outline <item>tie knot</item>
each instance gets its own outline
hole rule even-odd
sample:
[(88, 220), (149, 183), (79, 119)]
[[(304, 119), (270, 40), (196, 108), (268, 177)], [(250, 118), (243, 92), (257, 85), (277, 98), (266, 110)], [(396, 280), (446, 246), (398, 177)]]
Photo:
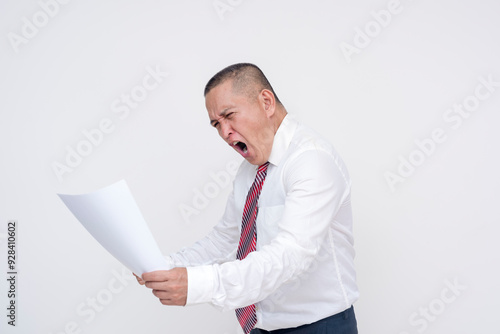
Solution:
[(267, 162), (258, 167), (258, 169), (257, 173), (260, 174), (266, 172), (269, 164), (269, 162)]

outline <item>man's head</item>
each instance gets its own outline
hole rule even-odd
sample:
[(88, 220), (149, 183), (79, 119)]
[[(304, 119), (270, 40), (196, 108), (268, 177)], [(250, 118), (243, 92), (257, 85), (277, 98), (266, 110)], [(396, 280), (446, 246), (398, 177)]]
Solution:
[(210, 79), (205, 88), (204, 94), (211, 125), (215, 127), (222, 138), (248, 161), (255, 165), (261, 165), (267, 161), (271, 152), (274, 136), (286, 113), (285, 109), (274, 92), (266, 77), (258, 67), (252, 64), (240, 63), (225, 68)]

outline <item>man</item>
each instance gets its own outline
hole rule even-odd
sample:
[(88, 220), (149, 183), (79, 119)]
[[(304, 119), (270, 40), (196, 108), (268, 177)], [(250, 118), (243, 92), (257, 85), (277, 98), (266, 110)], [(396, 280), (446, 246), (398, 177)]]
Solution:
[(350, 195), (350, 181), (345, 165), (330, 144), (319, 135), (301, 124), (289, 115), (261, 70), (256, 65), (243, 63), (229, 66), (218, 73), (207, 83), (204, 94), (211, 125), (216, 128), (221, 138), (245, 159), (236, 174), (232, 192), (221, 220), (207, 236), (190, 247), (167, 257), (173, 270), (144, 273), (138, 282), (151, 289), (164, 305), (187, 305), (201, 303), (210, 303), (220, 309), (235, 309), (237, 317), (245, 333), (326, 333), (349, 334), (357, 333), (356, 321), (352, 305), (358, 298), (353, 261), (354, 257)]

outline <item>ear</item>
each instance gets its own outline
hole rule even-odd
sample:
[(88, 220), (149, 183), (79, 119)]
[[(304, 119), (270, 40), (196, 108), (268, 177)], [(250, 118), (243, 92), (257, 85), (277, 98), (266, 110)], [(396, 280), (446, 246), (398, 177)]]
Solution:
[(274, 95), (270, 90), (264, 89), (260, 92), (259, 97), (259, 101), (262, 107), (266, 113), (268, 117), (270, 117), (274, 115), (276, 106), (276, 101)]

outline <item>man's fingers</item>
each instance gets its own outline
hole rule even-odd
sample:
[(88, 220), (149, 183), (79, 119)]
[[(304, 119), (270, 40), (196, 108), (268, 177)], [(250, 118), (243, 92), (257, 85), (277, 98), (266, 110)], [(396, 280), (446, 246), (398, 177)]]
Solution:
[(146, 282), (139, 276), (134, 273), (133, 274), (136, 278), (139, 284), (144, 285)]
[(182, 306), (186, 305), (187, 295), (187, 272), (186, 268), (174, 268), (168, 271), (164, 270), (145, 273), (142, 276), (142, 281), (145, 281), (145, 287), (152, 289), (152, 293), (158, 298), (163, 305), (177, 305)]
[(185, 302), (184, 302), (179, 299), (180, 300), (168, 299), (159, 299), (160, 301), (163, 305), (174, 306), (185, 306)]
[(145, 281), (145, 286), (148, 288), (155, 290), (165, 290), (168, 288), (168, 284), (165, 283), (167, 282), (157, 282), (147, 281), (146, 283)]
[(157, 282), (166, 281), (169, 277), (168, 271), (164, 270), (158, 270), (160, 271), (156, 271), (145, 273), (142, 275), (142, 279), (147, 282), (151, 281), (153, 282)]
[(185, 299), (182, 295), (178, 294), (167, 293), (166, 291), (158, 290), (153, 290), (153, 295), (158, 298), (163, 305), (169, 305), (184, 306), (185, 304)]

